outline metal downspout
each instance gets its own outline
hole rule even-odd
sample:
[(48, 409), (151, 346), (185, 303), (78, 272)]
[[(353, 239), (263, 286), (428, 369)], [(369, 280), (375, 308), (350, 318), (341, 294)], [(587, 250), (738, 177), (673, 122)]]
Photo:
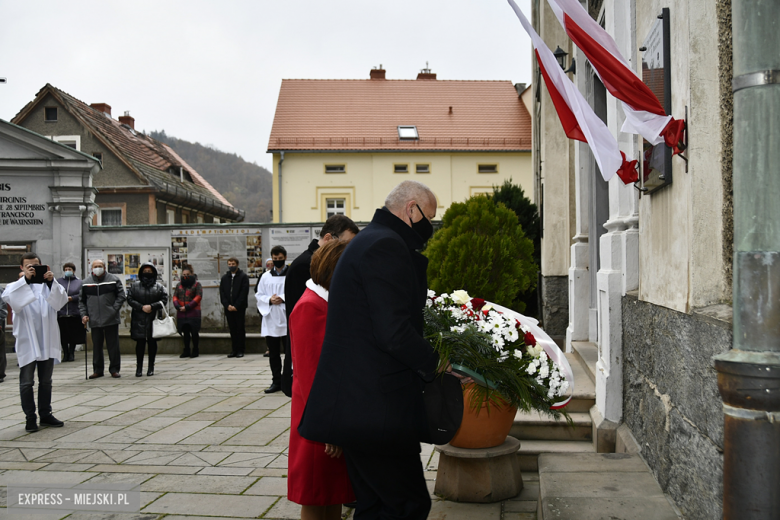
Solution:
[(279, 170), (279, 180), (278, 178), (279, 185), (278, 189), (279, 195), (279, 223), (283, 223), (282, 202), (282, 166), (284, 159), (285, 152), (281, 150), (280, 155), (280, 160), (278, 164)]
[(724, 413), (723, 518), (746, 520), (780, 518), (780, 349), (780, 194), (780, 176), (777, 172), (780, 156), (780, 55), (780, 3), (776, 0), (732, 0), (734, 123), (733, 142), (734, 257), (733, 294), (733, 350), (714, 358)]

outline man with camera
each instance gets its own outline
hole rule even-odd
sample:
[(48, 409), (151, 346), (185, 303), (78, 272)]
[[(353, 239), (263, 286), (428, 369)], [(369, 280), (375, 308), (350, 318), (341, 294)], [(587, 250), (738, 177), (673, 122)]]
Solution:
[(11, 306), (14, 312), (14, 335), (16, 339), (16, 350), (20, 373), (20, 390), (22, 407), (26, 417), (26, 431), (33, 432), (38, 430), (36, 411), (33, 388), (35, 371), (38, 370), (38, 409), (41, 424), (60, 428), (64, 423), (53, 417), (51, 403), (53, 366), (61, 361), (60, 335), (57, 320), (57, 312), (68, 300), (67, 292), (55, 279), (49, 267), (42, 265), (36, 253), (28, 252), (22, 256), (20, 265), (23, 275), (16, 281), (8, 285), (2, 295), (2, 299)]

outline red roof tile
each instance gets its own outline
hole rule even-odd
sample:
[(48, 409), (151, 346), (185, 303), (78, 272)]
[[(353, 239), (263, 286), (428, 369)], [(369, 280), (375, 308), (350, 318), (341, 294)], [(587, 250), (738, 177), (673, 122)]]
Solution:
[[(510, 81), (392, 80), (283, 80), (267, 150), (409, 150), (527, 151), (531, 149), (531, 118)], [(420, 140), (398, 140), (398, 125), (416, 125)]]

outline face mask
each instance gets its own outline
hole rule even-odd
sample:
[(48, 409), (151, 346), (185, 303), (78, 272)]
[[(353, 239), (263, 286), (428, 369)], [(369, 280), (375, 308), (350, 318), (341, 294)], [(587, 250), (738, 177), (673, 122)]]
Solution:
[(274, 266), (278, 269), (282, 269), (284, 266), (286, 261), (284, 260), (273, 260), (273, 262)]
[(141, 274), (141, 278), (145, 280), (156, 280), (156, 275), (153, 273), (146, 272)]
[(237, 270), (237, 266), (228, 266), (229, 271), (231, 272), (235, 272)]
[(182, 285), (188, 287), (193, 285), (194, 283), (194, 278), (191, 276), (183, 276), (181, 282), (182, 280)]
[(420, 236), (424, 243), (425, 242), (432, 237), (433, 231), (433, 227), (431, 223), (424, 214), (418, 205), (416, 205), (422, 216), (421, 220), (417, 222), (412, 222), (410, 217), (411, 228)]
[(104, 273), (104, 268), (100, 267), (97, 267), (93, 269), (93, 273), (94, 275), (99, 277), (103, 275)]
[(64, 277), (69, 278), (73, 277), (74, 276), (74, 272), (72, 271), (65, 271), (64, 273)]

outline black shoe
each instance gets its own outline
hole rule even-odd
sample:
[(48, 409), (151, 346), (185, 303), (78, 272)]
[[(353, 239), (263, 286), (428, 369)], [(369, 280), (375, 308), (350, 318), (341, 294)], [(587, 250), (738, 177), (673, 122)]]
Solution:
[(264, 391), (264, 393), (269, 394), (277, 392), (281, 390), (281, 385), (278, 383), (272, 383), (272, 385)]
[(183, 351), (183, 353), (178, 357), (183, 358), (187, 358), (191, 357), (191, 353), (190, 353), (189, 349), (187, 349)]
[(270, 357), (270, 353), (268, 352), (267, 352), (263, 354), (263, 357)]
[(147, 376), (153, 376), (154, 374), (154, 368), (152, 367), (150, 367), (147, 372)]
[(244, 357), (244, 353), (240, 352), (238, 353), (237, 353), (235, 357), (238, 358), (242, 358)]
[(234, 352), (232, 352), (226, 356), (229, 358), (233, 358), (237, 356), (238, 355)]
[(142, 377), (143, 373), (142, 367), (138, 367), (136, 370), (135, 375), (137, 377)]
[(51, 414), (45, 417), (41, 417), (40, 421), (41, 425), (46, 425), (52, 427), (60, 427), (64, 426), (64, 422), (60, 421)]
[(194, 349), (190, 355), (190, 358), (195, 358), (199, 357), (199, 351), (196, 349)]
[(27, 432), (34, 432), (39, 430), (38, 426), (35, 418), (28, 418), (26, 422), (26, 428), (25, 428)]

